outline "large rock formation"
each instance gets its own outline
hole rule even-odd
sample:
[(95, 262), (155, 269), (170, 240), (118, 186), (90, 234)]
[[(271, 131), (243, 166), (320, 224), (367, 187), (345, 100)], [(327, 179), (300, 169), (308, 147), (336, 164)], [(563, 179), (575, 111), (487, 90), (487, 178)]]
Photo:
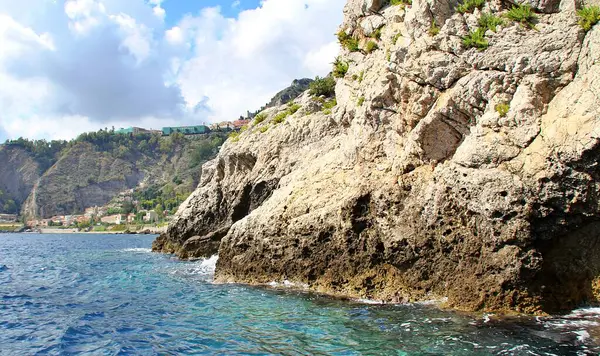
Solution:
[[(154, 250), (176, 253), (183, 258), (207, 256), (219, 252), (216, 281), (258, 283), (288, 280), (322, 292), (400, 302), (447, 297), (447, 306), (468, 310), (515, 311), (529, 313), (555, 312), (600, 299), (600, 210), (599, 199), (600, 109), (600, 24), (585, 33), (577, 24), (576, 1), (530, 1), (539, 16), (534, 27), (508, 21), (485, 34), (490, 46), (486, 49), (466, 48), (462, 39), (477, 28), (482, 12), (504, 15), (512, 3), (492, 0), (473, 13), (457, 14), (455, 0), (414, 0), (412, 6), (389, 6), (382, 1), (348, 0), (341, 30), (359, 40), (360, 52), (342, 51), (340, 61), (349, 65), (347, 73), (336, 82), (337, 107), (332, 112), (319, 110), (324, 100), (305, 94), (295, 102), (303, 107), (277, 125), (273, 118), (288, 107), (267, 109), (268, 120), (252, 126), (238, 138), (227, 141), (216, 159), (203, 167), (203, 177), (198, 189), (182, 207), (167, 233), (156, 240)], [(377, 42), (377, 49), (367, 53), (367, 41)]]

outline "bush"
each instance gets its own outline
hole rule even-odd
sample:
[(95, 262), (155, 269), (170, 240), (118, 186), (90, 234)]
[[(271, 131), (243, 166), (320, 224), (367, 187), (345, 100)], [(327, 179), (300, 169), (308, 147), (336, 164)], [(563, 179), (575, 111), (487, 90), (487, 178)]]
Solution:
[(366, 45), (365, 50), (366, 53), (370, 53), (379, 48), (376, 42), (372, 41), (368, 41)]
[(266, 115), (264, 113), (260, 113), (256, 115), (254, 119), (254, 125), (260, 124), (262, 122), (266, 119)]
[(362, 96), (358, 99), (357, 104), (358, 106), (362, 106), (365, 100), (365, 98), (366, 97)]
[(479, 19), (478, 21), (479, 27), (484, 29), (484, 31), (490, 30), (494, 32), (496, 31), (496, 26), (504, 24), (504, 20), (501, 18), (490, 13), (483, 13)]
[(486, 40), (484, 35), (485, 33), (485, 29), (479, 28), (477, 30), (473, 31), (468, 35), (462, 39), (462, 44), (468, 48), (476, 48), (480, 50), (486, 49), (489, 45), (488, 41)]
[(587, 32), (597, 23), (600, 22), (600, 6), (588, 6), (590, 7), (585, 7), (577, 11), (577, 16), (578, 14), (579, 19), (578, 23), (583, 30)]
[(523, 4), (516, 6), (514, 6), (507, 12), (506, 17), (511, 20), (519, 23), (525, 26), (529, 27), (533, 27), (534, 22), (537, 18), (537, 16), (533, 11), (529, 4)]
[(259, 130), (261, 133), (265, 133), (269, 128), (268, 124), (267, 126), (264, 126), (259, 129)]
[(500, 103), (495, 106), (495, 110), (499, 115), (501, 117), (505, 117), (508, 113), (510, 109), (510, 108), (509, 104), (505, 103)]
[(323, 95), (327, 97), (331, 96), (335, 94), (335, 80), (330, 76), (325, 77), (321, 78), (317, 76), (314, 81), (310, 83), (309, 88), (309, 94), (316, 96), (321, 96)]
[(347, 72), (349, 68), (349, 67), (348, 63), (344, 62), (339, 58), (341, 57), (337, 57), (333, 63), (334, 68), (333, 69), (333, 76), (337, 78), (343, 78)]
[(351, 52), (354, 52), (359, 50), (359, 44), (358, 40), (349, 35), (345, 32), (345, 31), (341, 30), (337, 33), (337, 37), (340, 44)]
[(485, 3), (485, 0), (464, 0), (462, 4), (461, 4), (457, 7), (457, 11), (462, 14), (469, 12), (471, 12), (476, 8), (481, 9)]
[(440, 33), (440, 29), (437, 25), (436, 21), (434, 19), (431, 24), (428, 32), (430, 36), (434, 37), (435, 36)]
[(399, 32), (393, 36), (392, 39), (393, 44), (395, 45), (400, 37), (402, 37), (402, 34), (403, 33)]
[(412, 0), (390, 0), (390, 5), (394, 6), (399, 5), (412, 5)]

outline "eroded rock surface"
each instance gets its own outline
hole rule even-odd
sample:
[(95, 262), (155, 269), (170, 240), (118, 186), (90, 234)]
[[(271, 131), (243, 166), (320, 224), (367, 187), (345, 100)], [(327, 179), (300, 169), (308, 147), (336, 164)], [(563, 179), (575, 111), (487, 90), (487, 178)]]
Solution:
[[(490, 46), (484, 50), (465, 48), (461, 38), (477, 28), (482, 11), (502, 16), (511, 4), (493, 1), (473, 13), (458, 14), (455, 0), (414, 0), (412, 6), (389, 6), (382, 1), (348, 0), (341, 29), (358, 39), (362, 49), (369, 40), (377, 42), (378, 48), (370, 53), (341, 51), (341, 60), (349, 64), (349, 70), (336, 84), (337, 105), (331, 114), (321, 110), (322, 101), (305, 94), (295, 102), (303, 107), (278, 125), (272, 119), (287, 106), (267, 110), (268, 118), (225, 144), (216, 160), (204, 165), (201, 185), (182, 207), (167, 233), (155, 241), (154, 250), (176, 253), (183, 258), (207, 256), (219, 252), (216, 281), (258, 283), (288, 280), (322, 292), (397, 302), (446, 298), (449, 306), (460, 309), (539, 313), (566, 310), (583, 303), (596, 303), (600, 297), (599, 158), (600, 150), (600, 25), (586, 33), (578, 27), (575, 2), (531, 1), (539, 13), (534, 29), (504, 20), (504, 24), (485, 34)], [(381, 39), (366, 37), (380, 26)], [(432, 36), (433, 20), (441, 31)], [(498, 104), (509, 110), (501, 115)]]

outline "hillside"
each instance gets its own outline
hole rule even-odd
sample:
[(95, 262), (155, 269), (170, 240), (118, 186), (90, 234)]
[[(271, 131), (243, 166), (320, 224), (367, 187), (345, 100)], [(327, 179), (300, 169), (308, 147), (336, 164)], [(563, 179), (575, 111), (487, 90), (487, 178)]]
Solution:
[[(21, 213), (26, 218), (48, 218), (58, 215), (80, 214), (88, 207), (107, 205), (122, 191), (136, 189), (143, 197), (148, 189), (168, 192), (168, 197), (186, 196), (194, 190), (199, 181), (202, 163), (213, 157), (226, 137), (226, 133), (192, 136), (177, 134), (166, 137), (154, 134), (124, 135), (102, 130), (98, 132), (85, 134), (69, 142), (56, 142), (17, 140), (0, 147), (0, 160), (6, 168), (0, 172), (0, 188), (3, 192), (1, 198), (0, 213)], [(53, 151), (47, 148), (53, 146)], [(7, 202), (13, 201), (14, 205)]]
[(362, 0), (348, 0), (338, 38), (343, 48), (334, 65), (335, 101), (314, 86), (291, 104), (265, 110), (244, 133), (226, 142), (216, 158), (204, 165), (200, 186), (180, 208), (168, 231), (154, 242), (153, 250), (174, 253), (183, 258), (219, 255), (215, 280), (259, 284), (284, 281), (325, 293), (395, 302), (444, 300), (447, 306), (464, 310), (517, 312), (541, 314), (600, 302), (600, 248), (598, 244), (600, 124), (600, 25), (586, 25), (575, 12), (595, 2), (527, 2), (526, 6), (508, 2), (464, 2), (441, 0), (417, 0), (404, 4)]

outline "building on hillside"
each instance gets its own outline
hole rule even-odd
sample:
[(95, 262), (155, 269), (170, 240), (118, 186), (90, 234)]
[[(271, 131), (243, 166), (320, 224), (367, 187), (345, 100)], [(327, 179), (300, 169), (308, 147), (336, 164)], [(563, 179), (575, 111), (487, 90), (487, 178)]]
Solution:
[(113, 215), (102, 217), (101, 220), (102, 223), (112, 224), (119, 225), (123, 222), (123, 218), (121, 214), (115, 214), (117, 215)]
[(159, 218), (158, 214), (153, 210), (151, 210), (147, 212), (143, 219), (144, 219), (145, 222), (153, 223), (158, 222)]
[(235, 129), (235, 127), (233, 123), (228, 121), (223, 121), (223, 122), (211, 124), (209, 128), (213, 131), (227, 132), (231, 131)]
[(175, 133), (181, 133), (185, 135), (192, 135), (207, 134), (211, 131), (209, 127), (205, 125), (199, 125), (195, 126), (172, 127), (163, 127), (162, 132), (163, 136), (169, 136)]
[(18, 218), (18, 216), (14, 214), (0, 214), (0, 222), (17, 222)]
[(128, 128), (119, 128), (121, 129), (115, 131), (115, 133), (120, 134), (129, 134), (133, 135), (144, 134), (150, 134), (155, 133), (161, 131), (150, 130), (142, 128), (136, 127), (130, 127)]
[(127, 215), (127, 223), (129, 223), (130, 224), (135, 222), (136, 214), (132, 213), (131, 213)]
[(243, 127), (249, 124), (250, 122), (250, 120), (237, 120), (233, 122), (233, 125), (235, 130), (239, 130)]

